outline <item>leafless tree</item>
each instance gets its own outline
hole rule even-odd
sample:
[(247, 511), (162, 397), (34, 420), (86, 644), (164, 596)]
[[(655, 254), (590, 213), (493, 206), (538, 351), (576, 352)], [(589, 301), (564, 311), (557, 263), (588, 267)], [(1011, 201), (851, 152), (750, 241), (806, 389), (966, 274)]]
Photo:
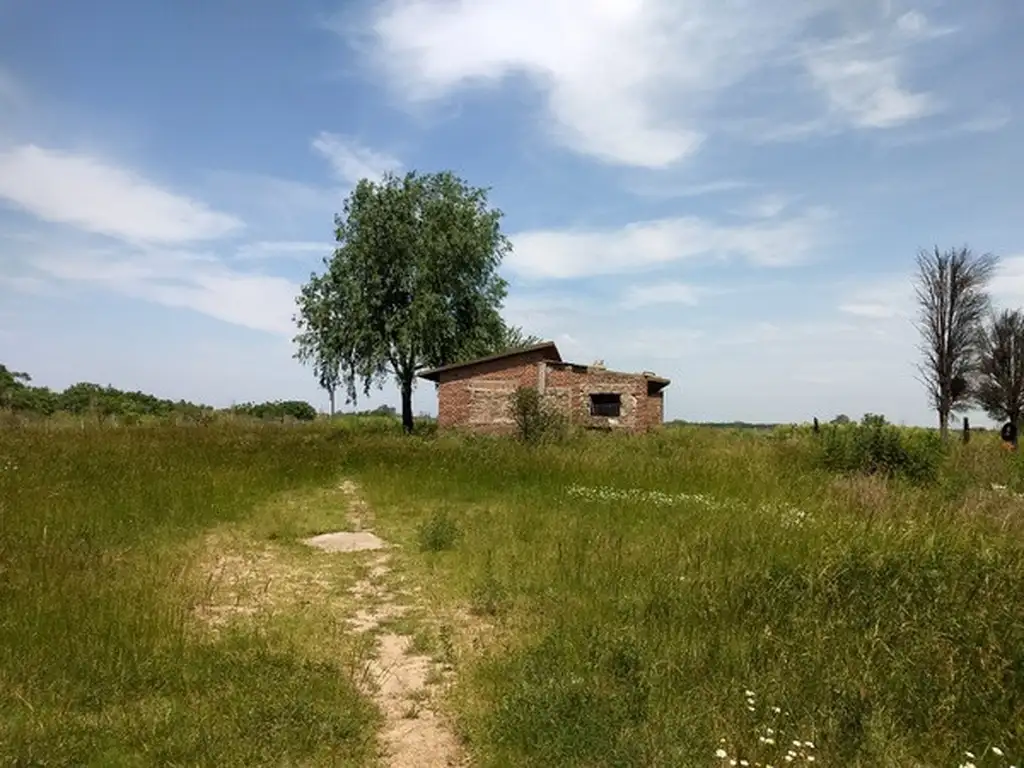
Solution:
[(991, 418), (1001, 421), (1006, 420), (1018, 427), (1024, 408), (1024, 314), (1019, 310), (1003, 310), (991, 318), (981, 335), (979, 380), (975, 399)]
[(918, 253), (915, 289), (919, 310), (918, 328), (922, 337), (921, 350), (925, 359), (919, 369), (933, 406), (937, 411), (941, 436), (947, 438), (949, 418), (953, 412), (965, 410), (971, 403), (971, 384), (978, 371), (982, 323), (990, 307), (987, 286), (998, 264), (997, 258), (991, 254), (975, 255), (966, 247), (940, 252), (937, 247), (932, 251), (922, 250)]

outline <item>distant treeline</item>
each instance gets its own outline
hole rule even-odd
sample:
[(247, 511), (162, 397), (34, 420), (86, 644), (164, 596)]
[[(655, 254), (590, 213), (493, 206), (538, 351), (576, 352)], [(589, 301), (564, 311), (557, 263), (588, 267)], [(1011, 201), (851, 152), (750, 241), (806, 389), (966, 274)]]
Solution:
[(29, 374), (10, 370), (0, 363), (0, 408), (20, 413), (47, 416), (63, 413), (79, 416), (117, 417), (128, 421), (145, 417), (167, 418), (176, 416), (192, 420), (202, 421), (221, 413), (252, 417), (265, 420), (290, 418), (302, 421), (313, 421), (317, 416), (317, 410), (306, 401), (276, 401), (260, 403), (244, 403), (222, 409), (183, 400), (173, 401), (139, 391), (124, 391), (114, 387), (85, 382), (76, 383), (61, 391), (32, 385)]

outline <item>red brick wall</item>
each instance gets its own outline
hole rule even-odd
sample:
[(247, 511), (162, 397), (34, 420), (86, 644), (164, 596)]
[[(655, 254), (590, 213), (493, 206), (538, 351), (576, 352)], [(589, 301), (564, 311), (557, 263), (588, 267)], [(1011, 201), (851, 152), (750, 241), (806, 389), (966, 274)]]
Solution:
[[(645, 431), (661, 424), (663, 420), (663, 402), (661, 394), (648, 396), (646, 379), (641, 375), (604, 371), (588, 371), (584, 368), (548, 362), (544, 366), (543, 394), (577, 425), (632, 431)], [(510, 397), (518, 386), (536, 387), (540, 384), (539, 363), (545, 359), (543, 353), (534, 353), (517, 358), (493, 361), (442, 374), (438, 390), (438, 427), (443, 428), (467, 428), (475, 431), (501, 432), (514, 430), (510, 409)], [(590, 393), (618, 393), (622, 396), (619, 419), (590, 416)]]
[(519, 385), (536, 387), (538, 379), (538, 363), (546, 357), (542, 350), (515, 358), (487, 362), (441, 374), (438, 390), (438, 424), (439, 428), (462, 427), (480, 431), (508, 431), (514, 428), (510, 410), (510, 396)]
[(647, 406), (645, 416), (647, 429), (655, 428), (659, 426), (663, 423), (664, 419), (663, 404), (663, 391), (660, 391), (656, 394), (646, 396), (646, 402)]

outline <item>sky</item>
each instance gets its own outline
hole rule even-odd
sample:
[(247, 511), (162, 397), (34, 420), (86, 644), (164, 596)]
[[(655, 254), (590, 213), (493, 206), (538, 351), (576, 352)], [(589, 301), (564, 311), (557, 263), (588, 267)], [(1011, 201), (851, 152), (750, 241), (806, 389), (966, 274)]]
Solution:
[[(935, 423), (920, 380), (912, 278), (918, 249), (967, 247), (1001, 258), (991, 295), (998, 306), (1024, 305), (1024, 5), (1016, 0), (543, 0), (296, 0), (287, 3), (0, 0), (0, 362), (56, 389), (82, 380), (222, 406), (248, 401), (302, 398), (325, 410), (328, 398), (293, 356), (295, 294), (333, 249), (333, 217), (358, 179), (394, 172), (452, 170), (473, 186), (486, 187), (514, 248), (500, 268), (510, 287), (502, 314), (527, 332), (556, 342), (564, 359), (622, 370), (652, 370), (673, 380), (665, 393), (666, 419), (787, 422), (880, 412), (896, 423)], [(413, 395), (416, 412), (436, 413), (435, 386), (421, 381)], [(390, 385), (346, 408), (398, 403)]]

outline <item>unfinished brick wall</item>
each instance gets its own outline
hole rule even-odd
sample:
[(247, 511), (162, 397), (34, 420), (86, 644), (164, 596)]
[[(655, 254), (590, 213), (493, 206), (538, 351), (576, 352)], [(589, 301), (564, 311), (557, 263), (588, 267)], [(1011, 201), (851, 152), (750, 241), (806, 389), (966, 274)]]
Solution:
[(647, 405), (646, 422), (649, 428), (654, 428), (664, 423), (664, 395), (663, 391), (659, 391), (655, 394), (649, 394), (646, 398)]
[(538, 363), (545, 358), (543, 352), (520, 356), (512, 360), (506, 359), (482, 363), (442, 374), (438, 390), (438, 428), (453, 427), (464, 427), (479, 431), (497, 432), (513, 430), (515, 426), (511, 413), (511, 396), (518, 386), (538, 387)]
[[(547, 390), (565, 404), (574, 424), (590, 427), (632, 431), (644, 431), (656, 425), (647, 394), (647, 381), (640, 375), (555, 364), (549, 364), (547, 374)], [(618, 394), (620, 398), (620, 412), (618, 417), (611, 417), (591, 415), (590, 394)]]
[[(462, 428), (483, 432), (507, 432), (516, 429), (511, 411), (511, 397), (518, 386), (537, 388), (553, 406), (569, 417), (572, 423), (588, 427), (629, 431), (647, 431), (663, 422), (663, 394), (648, 395), (648, 384), (644, 375), (624, 373), (547, 360), (542, 352), (509, 359), (494, 360), (442, 373), (438, 389), (438, 427), (443, 428)], [(591, 414), (590, 397), (592, 393), (614, 393), (620, 395), (620, 412), (618, 417), (596, 416)]]

